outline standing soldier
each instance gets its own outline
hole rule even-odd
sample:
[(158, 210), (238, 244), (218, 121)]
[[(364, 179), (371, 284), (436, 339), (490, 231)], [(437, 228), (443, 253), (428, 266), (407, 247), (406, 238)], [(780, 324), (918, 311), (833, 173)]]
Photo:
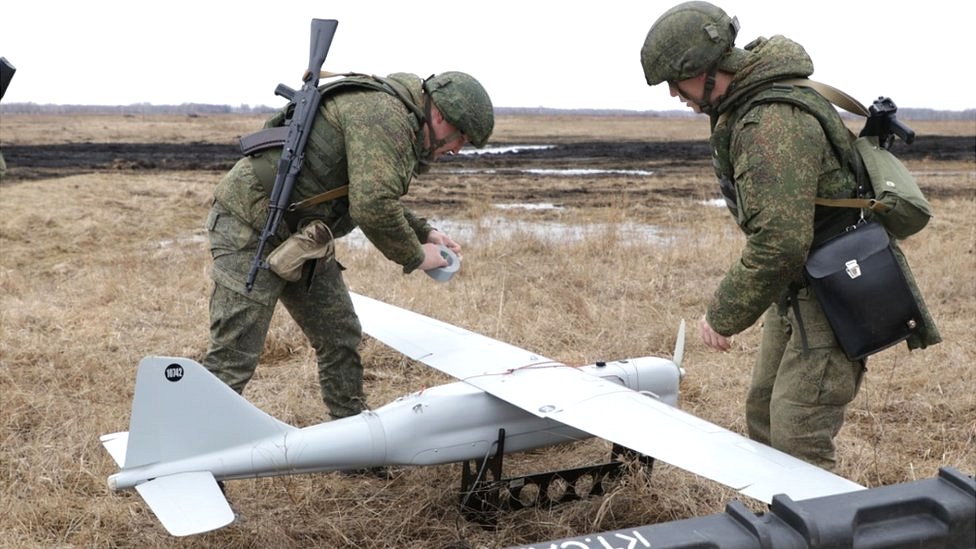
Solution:
[[(640, 56), (648, 86), (667, 82), (672, 96), (710, 117), (713, 158), (722, 194), (747, 240), (740, 259), (726, 273), (698, 326), (705, 345), (724, 352), (730, 349), (730, 337), (752, 325), (764, 313), (761, 343), (746, 404), (749, 437), (829, 470), (835, 468), (834, 438), (843, 424), (846, 407), (856, 395), (865, 369), (865, 360), (849, 360), (837, 342), (821, 308), (804, 281), (803, 266), (810, 249), (858, 221), (858, 209), (815, 207), (814, 198), (850, 198), (856, 196), (856, 177), (850, 161), (852, 136), (831, 104), (812, 89), (780, 83), (784, 80), (811, 76), (814, 63), (800, 45), (784, 37), (760, 38), (741, 49), (734, 46), (739, 22), (711, 3), (697, 1), (681, 3), (664, 13), (648, 31)], [(908, 340), (910, 348), (923, 347), (941, 340), (933, 324), (927, 321), (925, 329)]]
[[(361, 362), (357, 347), (361, 340), (361, 327), (333, 253), (332, 238), (340, 238), (359, 226), (367, 239), (389, 259), (403, 266), (404, 273), (447, 266), (439, 247), (444, 246), (460, 255), (460, 245), (400, 204), (414, 175), (424, 172), (440, 155), (456, 153), (466, 142), (482, 148), (494, 129), (493, 108), (488, 94), (477, 80), (463, 72), (446, 72), (424, 80), (412, 74), (398, 73), (386, 77), (350, 76), (326, 87), (305, 150), (305, 159), (291, 195), (296, 204), (348, 185), (323, 202), (301, 206), (286, 215), (278, 233), (268, 241), (272, 250), (271, 270), (260, 269), (250, 290), (245, 281), (257, 249), (258, 239), (268, 217), (269, 201), (281, 148), (265, 148), (242, 158), (217, 185), (213, 205), (206, 222), (213, 259), (212, 277), (215, 284), (210, 302), (210, 345), (203, 365), (240, 394), (255, 371), (276, 304), (280, 301), (308, 339), (316, 354), (321, 395), (333, 419), (354, 415), (365, 409)], [(270, 118), (265, 128), (282, 126), (288, 107)]]

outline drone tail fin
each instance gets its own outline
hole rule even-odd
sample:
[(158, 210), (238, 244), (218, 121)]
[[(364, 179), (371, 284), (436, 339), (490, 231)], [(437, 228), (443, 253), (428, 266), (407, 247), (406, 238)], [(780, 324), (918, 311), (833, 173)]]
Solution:
[(134, 487), (167, 530), (175, 536), (185, 536), (219, 528), (231, 522), (234, 516), (213, 473), (205, 470), (147, 475), (140, 469), (192, 458), (265, 438), (295, 429), (258, 409), (195, 361), (184, 358), (150, 356), (143, 359), (138, 367), (130, 420), (129, 431), (103, 435), (100, 439), (104, 447), (120, 467), (120, 472), (108, 478), (112, 489)]
[(103, 436), (103, 444), (124, 470), (154, 463), (177, 460), (231, 447), (295, 429), (260, 410), (230, 388), (197, 362), (184, 358), (149, 356), (141, 361), (138, 368), (128, 435), (124, 443), (118, 434)]

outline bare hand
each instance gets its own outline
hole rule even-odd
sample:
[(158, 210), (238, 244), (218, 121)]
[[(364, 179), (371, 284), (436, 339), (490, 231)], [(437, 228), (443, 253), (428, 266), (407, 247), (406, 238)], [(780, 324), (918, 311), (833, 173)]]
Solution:
[(710, 325), (704, 315), (699, 322), (699, 328), (701, 337), (706, 346), (719, 351), (728, 351), (731, 347), (731, 338), (722, 335), (716, 332)]
[(418, 268), (424, 271), (447, 266), (448, 262), (441, 254), (440, 244), (427, 243), (422, 245), (425, 256), (425, 258)]
[(428, 234), (427, 243), (445, 246), (457, 255), (460, 260), (462, 256), (460, 245), (444, 233), (437, 230), (433, 230)]

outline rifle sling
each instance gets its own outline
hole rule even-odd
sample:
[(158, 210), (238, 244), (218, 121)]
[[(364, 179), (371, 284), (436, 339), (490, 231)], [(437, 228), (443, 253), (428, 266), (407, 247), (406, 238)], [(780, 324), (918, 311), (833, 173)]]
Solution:
[(318, 204), (349, 195), (348, 194), (348, 184), (313, 196), (298, 202), (290, 204), (287, 211), (292, 211), (309, 208)]
[[(297, 210), (306, 209), (324, 202), (343, 197), (348, 195), (348, 184), (312, 196), (299, 202), (291, 203), (286, 210), (289, 212), (293, 212)], [(273, 163), (259, 156), (254, 158), (251, 164), (257, 178), (265, 192), (270, 197), (273, 190), (273, 183), (275, 179)]]
[[(306, 209), (321, 203), (343, 197), (348, 195), (348, 184), (312, 196), (302, 201), (290, 203), (284, 216), (293, 233), (296, 228), (295, 217), (290, 214), (302, 209)], [(271, 197), (273, 184), (275, 179), (274, 172), (274, 165), (268, 160), (258, 155), (252, 159), (251, 164), (257, 178), (266, 194)]]

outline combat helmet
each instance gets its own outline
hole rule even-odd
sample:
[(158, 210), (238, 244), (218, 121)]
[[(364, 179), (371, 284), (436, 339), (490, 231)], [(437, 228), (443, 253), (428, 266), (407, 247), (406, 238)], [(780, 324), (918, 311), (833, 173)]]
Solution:
[(676, 5), (663, 14), (652, 26), (647, 35), (641, 51), (641, 61), (646, 80), (650, 87), (666, 81), (674, 82), (694, 77), (704, 73), (714, 74), (715, 69), (720, 67), (720, 60), (732, 49), (739, 27), (738, 20), (727, 15), (721, 8), (704, 1), (691, 1)]
[(424, 82), (424, 89), (448, 122), (465, 134), (474, 146), (480, 148), (485, 145), (493, 130), (494, 124), (493, 106), (489, 96), (483, 86), (473, 77), (463, 72), (451, 71), (432, 76)]

